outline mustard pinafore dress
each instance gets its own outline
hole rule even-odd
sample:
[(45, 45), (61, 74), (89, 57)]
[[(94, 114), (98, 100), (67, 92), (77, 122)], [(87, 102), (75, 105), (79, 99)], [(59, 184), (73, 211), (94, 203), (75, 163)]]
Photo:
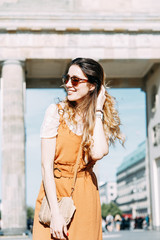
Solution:
[[(75, 189), (73, 195), (73, 200), (76, 207), (76, 210), (71, 222), (68, 227), (68, 231), (69, 235), (68, 240), (102, 240), (101, 208), (96, 176), (92, 170), (92, 168), (95, 162), (91, 160), (87, 166), (81, 156), (76, 182)], [(79, 149), (81, 143), (82, 137), (72, 132), (64, 121), (62, 121), (62, 115), (60, 118), (60, 124), (58, 130), (58, 134), (56, 138), (56, 148), (54, 164), (54, 168), (58, 168), (58, 170), (55, 174), (55, 179), (57, 196), (58, 198), (63, 197), (70, 196), (72, 183), (73, 181), (74, 169)], [(43, 198), (45, 194), (43, 185), (42, 183), (40, 189), (36, 203), (34, 220), (33, 233), (33, 240), (48, 240), (55, 239), (50, 233), (50, 228), (44, 225), (39, 222), (38, 216)]]

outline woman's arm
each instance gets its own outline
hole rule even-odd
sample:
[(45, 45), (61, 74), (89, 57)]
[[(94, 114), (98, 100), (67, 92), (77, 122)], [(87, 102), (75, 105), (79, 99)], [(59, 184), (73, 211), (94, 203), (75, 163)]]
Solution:
[(51, 234), (53, 234), (53, 237), (64, 239), (65, 237), (63, 233), (67, 234), (67, 230), (65, 222), (59, 211), (58, 202), (57, 204), (56, 188), (53, 173), (53, 168), (55, 153), (56, 142), (56, 138), (54, 137), (55, 138), (42, 139), (41, 142), (41, 152), (42, 172), (42, 177), (46, 193), (49, 203), (51, 211), (51, 222), (50, 224)]
[[(104, 131), (102, 119), (98, 116), (96, 116), (95, 125), (93, 135), (93, 146), (91, 147), (90, 154), (93, 160), (98, 160), (102, 158), (103, 156), (108, 154), (109, 150), (109, 146), (108, 141), (106, 138)], [(105, 99), (105, 89), (103, 85), (97, 99), (97, 110), (103, 110), (103, 107)]]

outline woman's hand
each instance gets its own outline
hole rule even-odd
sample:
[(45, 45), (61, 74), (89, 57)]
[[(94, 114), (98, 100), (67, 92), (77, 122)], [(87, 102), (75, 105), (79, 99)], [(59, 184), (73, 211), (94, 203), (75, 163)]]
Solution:
[(62, 215), (60, 214), (55, 215), (57, 216), (52, 216), (51, 219), (50, 227), (50, 231), (54, 238), (61, 239), (67, 239), (67, 227), (64, 219)]
[(103, 106), (106, 98), (105, 93), (105, 88), (102, 84), (98, 97), (97, 98), (97, 104), (96, 109), (99, 110), (103, 110)]

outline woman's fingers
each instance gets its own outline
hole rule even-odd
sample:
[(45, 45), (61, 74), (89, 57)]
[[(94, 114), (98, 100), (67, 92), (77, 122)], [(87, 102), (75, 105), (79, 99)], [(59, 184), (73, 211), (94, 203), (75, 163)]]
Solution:
[(105, 88), (102, 84), (101, 90), (102, 96), (105, 97)]
[[(67, 239), (67, 235), (64, 233), (67, 233), (67, 230), (65, 221), (62, 215), (60, 215), (56, 216), (57, 217), (53, 216), (51, 219), (50, 229), (51, 233), (55, 239), (56, 238), (57, 240), (61, 239), (59, 240), (63, 239)], [(55, 217), (55, 219), (53, 218)]]
[(102, 84), (100, 92), (97, 99), (97, 108), (99, 108), (99, 109), (103, 108), (104, 103), (106, 98), (105, 95), (105, 88)]
[(66, 238), (62, 232), (59, 236), (60, 236), (60, 239), (66, 239)]
[(105, 93), (105, 88), (102, 84), (101, 89), (102, 93)]
[(61, 239), (66, 239), (67, 235), (67, 228), (65, 231), (61, 231), (57, 230), (58, 231), (53, 230), (55, 231), (52, 230), (50, 231), (54, 238), (58, 239), (56, 240)]
[(68, 237), (67, 227), (65, 225), (63, 231), (65, 235), (66, 236)]

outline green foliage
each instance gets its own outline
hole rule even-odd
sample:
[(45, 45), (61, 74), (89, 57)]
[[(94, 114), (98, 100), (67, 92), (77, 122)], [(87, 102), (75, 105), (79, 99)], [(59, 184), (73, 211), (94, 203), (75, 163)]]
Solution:
[(27, 219), (33, 219), (34, 217), (34, 208), (32, 207), (27, 207)]
[(102, 217), (105, 218), (106, 218), (107, 215), (110, 214), (115, 217), (116, 214), (118, 214), (122, 216), (122, 212), (119, 208), (115, 203), (111, 202), (112, 203), (106, 204), (103, 203), (101, 207)]

